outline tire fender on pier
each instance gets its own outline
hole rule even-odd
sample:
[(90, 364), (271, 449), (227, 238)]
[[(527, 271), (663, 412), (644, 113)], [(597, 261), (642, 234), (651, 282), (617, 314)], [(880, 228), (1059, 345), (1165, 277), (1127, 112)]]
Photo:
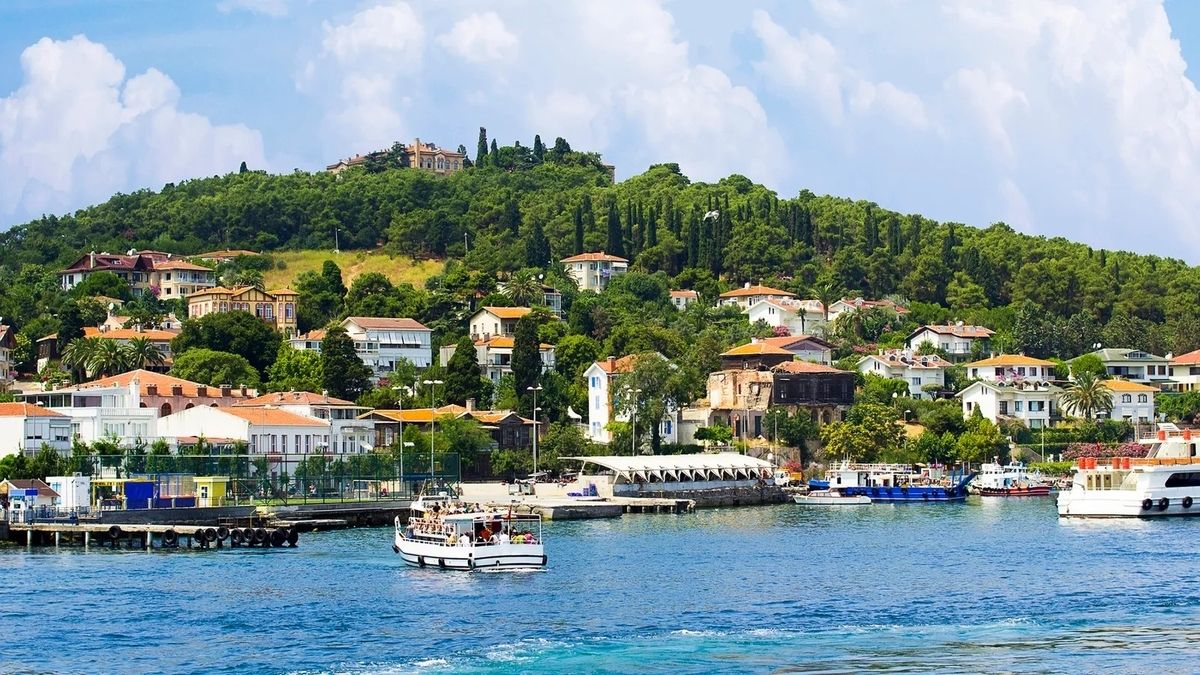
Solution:
[(273, 547), (281, 547), (285, 545), (287, 540), (287, 535), (284, 529), (273, 529), (270, 534), (270, 542)]
[(230, 531), (228, 527), (223, 526), (219, 526), (216, 530), (216, 534), (217, 540), (222, 542), (230, 537)]
[(297, 545), (299, 537), (299, 533), (297, 529), (293, 527), (287, 530), (286, 541), (289, 547), (294, 547)]
[(399, 548), (396, 544), (393, 544), (392, 548), (394, 552), (394, 553), (398, 554), (400, 553), (400, 549)]
[(230, 533), (230, 539), (231, 545), (237, 547), (242, 545), (243, 541), (243, 536), (241, 528), (233, 528)]
[(264, 528), (256, 528), (254, 531), (254, 543), (261, 545), (267, 543), (269, 536), (267, 532)]
[(204, 537), (206, 541), (211, 542), (215, 542), (218, 537), (216, 528), (209, 527), (204, 530)]
[(108, 535), (111, 539), (115, 540), (120, 538), (123, 532), (119, 525), (112, 525), (108, 530)]
[(165, 530), (162, 535), (162, 544), (164, 547), (173, 548), (178, 545), (178, 533), (172, 529)]

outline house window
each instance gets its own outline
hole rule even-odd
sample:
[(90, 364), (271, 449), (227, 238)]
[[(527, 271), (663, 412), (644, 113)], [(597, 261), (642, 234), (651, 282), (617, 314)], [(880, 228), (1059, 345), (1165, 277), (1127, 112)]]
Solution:
[(1014, 411), (1019, 413), (1023, 411), (1023, 401), (1018, 400), (1014, 402)]
[(1123, 394), (1121, 397), (1121, 402), (1124, 403), (1131, 403), (1132, 401), (1132, 396), (1129, 394)]
[(294, 303), (286, 303), (285, 308), (285, 318), (288, 320), (292, 320), (294, 317)]
[(1139, 394), (1138, 397), (1138, 403), (1147, 403), (1148, 401), (1148, 396), (1145, 394)]

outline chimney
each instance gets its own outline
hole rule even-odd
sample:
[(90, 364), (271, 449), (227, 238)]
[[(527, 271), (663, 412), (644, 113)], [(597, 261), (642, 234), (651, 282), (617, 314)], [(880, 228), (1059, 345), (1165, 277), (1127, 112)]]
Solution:
[(752, 286), (751, 285), (750, 282), (744, 282), (744, 284), (743, 288), (748, 289)]
[(96, 253), (93, 249), (89, 254), (89, 269), (94, 268), (95, 266), (95, 261)]
[(208, 397), (207, 386), (202, 385), (197, 387), (197, 397), (204, 398)]
[(756, 337), (752, 337), (751, 345), (752, 344), (758, 344), (760, 340), (760, 338)]
[(472, 412), (475, 410), (475, 406), (476, 402), (475, 398), (467, 398), (465, 402), (466, 404), (466, 408), (467, 412)]
[(156, 384), (151, 383), (147, 385), (146, 390), (147, 396), (158, 396), (158, 388)]
[(177, 397), (183, 396), (183, 390), (182, 385), (171, 385), (171, 395)]
[(232, 387), (227, 384), (223, 384), (219, 386), (221, 397), (227, 398), (231, 395)]
[(607, 359), (608, 371), (613, 372), (615, 368), (616, 357), (610, 356)]

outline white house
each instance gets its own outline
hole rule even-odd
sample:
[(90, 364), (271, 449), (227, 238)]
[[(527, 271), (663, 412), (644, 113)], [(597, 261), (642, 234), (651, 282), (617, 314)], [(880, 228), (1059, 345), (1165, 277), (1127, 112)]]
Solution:
[[(340, 323), (354, 343), (356, 353), (361, 361), (371, 369), (375, 380), (388, 377), (402, 360), (406, 360), (421, 368), (427, 368), (432, 364), (431, 330), (414, 319), (381, 317), (348, 317)], [(290, 344), (297, 349), (319, 351), (321, 342), (327, 331), (319, 330), (290, 338)]]
[[(614, 398), (621, 394), (615, 391), (617, 377), (630, 372), (639, 358), (665, 358), (660, 353), (630, 355), (618, 358), (612, 357), (594, 363), (585, 371), (584, 376), (588, 385), (588, 426), (586, 432), (587, 437), (596, 442), (607, 443), (612, 440), (612, 433), (606, 428), (610, 421), (629, 422), (631, 417), (625, 412), (614, 413), (615, 402)], [(679, 410), (670, 409), (659, 422), (659, 435), (663, 443), (674, 443), (678, 442)], [(638, 425), (644, 425), (646, 420), (638, 420)]]
[(755, 301), (744, 310), (751, 325), (760, 321), (771, 327), (784, 327), (792, 335), (810, 335), (824, 329), (827, 325), (820, 302), (813, 300), (801, 300), (773, 297), (765, 297)]
[(0, 491), (8, 496), (9, 508), (12, 512), (11, 519), (16, 522), (21, 522), (22, 517), (19, 513), (29, 508), (49, 507), (54, 506), (60, 495), (40, 479), (8, 479), (0, 483)]
[(970, 363), (964, 365), (969, 379), (978, 379), (993, 383), (1011, 384), (1036, 381), (1043, 382), (1052, 380), (1055, 375), (1055, 364), (1051, 361), (1020, 355), (1009, 355), (996, 356)]
[(898, 315), (908, 314), (907, 309), (890, 300), (885, 299), (877, 300), (867, 300), (861, 297), (840, 299), (830, 304), (829, 311), (829, 320), (833, 321), (840, 315), (847, 312), (874, 309), (886, 309)]
[(1171, 379), (1171, 359), (1163, 356), (1159, 356), (1135, 349), (1106, 348), (1092, 352), (1104, 365), (1107, 372), (1111, 377), (1125, 379), (1133, 382), (1148, 383), (1165, 383)]
[[(562, 295), (555, 287), (545, 284), (541, 284), (542, 304), (549, 309), (555, 316), (560, 318), (563, 316), (562, 303)], [(501, 293), (506, 293), (508, 284), (500, 281), (497, 285), (497, 291)]]
[(986, 349), (994, 332), (986, 327), (969, 325), (958, 322), (951, 325), (928, 325), (920, 327), (908, 336), (906, 343), (907, 348), (915, 352), (920, 351), (921, 347), (927, 344), (945, 351), (952, 361), (956, 363), (968, 360), (971, 356), (976, 344), (982, 344), (981, 349)]
[(336, 454), (354, 454), (363, 452), (372, 447), (374, 442), (375, 425), (373, 420), (359, 418), (371, 409), (357, 405), (353, 402), (322, 394), (307, 392), (277, 392), (264, 395), (235, 404), (235, 408), (271, 408), (330, 423), (329, 448)]
[(1170, 362), (1171, 381), (1163, 384), (1163, 388), (1181, 392), (1194, 391), (1200, 389), (1200, 350), (1195, 350), (1172, 358)]
[[(155, 423), (161, 409), (147, 403), (139, 379), (136, 375), (123, 384), (117, 383), (115, 378), (108, 378), (66, 389), (24, 395), (25, 401), (41, 403), (50, 410), (65, 415), (70, 419), (71, 429), (69, 440), (77, 437), (84, 443), (93, 443), (99, 440), (112, 441), (123, 447), (130, 447), (141, 441), (148, 443), (156, 439)], [(134, 374), (154, 375), (165, 379), (169, 376), (134, 370)]]
[(957, 395), (962, 401), (964, 416), (971, 416), (977, 410), (986, 418), (995, 423), (1008, 419), (1019, 420), (1032, 430), (1050, 426), (1059, 413), (1059, 401), (1062, 391), (1059, 387), (1044, 381), (1034, 380), (1010, 383), (979, 380), (973, 383)]
[(23, 454), (27, 456), (35, 455), (44, 445), (50, 447), (64, 455), (71, 452), (72, 426), (71, 418), (62, 413), (29, 403), (16, 402), (14, 403), (0, 403), (0, 456)]
[(517, 322), (532, 311), (529, 307), (496, 307), (486, 306), (476, 311), (469, 320), (469, 330), (472, 340), (487, 340), (494, 336), (512, 336), (515, 331)]
[(607, 254), (602, 251), (575, 255), (561, 260), (567, 272), (576, 282), (580, 290), (599, 292), (606, 288), (612, 278), (625, 274), (628, 270), (628, 260), (624, 258)]
[[(199, 437), (246, 442), (251, 456), (266, 456), (270, 463), (270, 472), (275, 476), (281, 472), (294, 473), (296, 466), (310, 454), (324, 454), (332, 458), (339, 449), (331, 446), (331, 425), (329, 421), (320, 420), (275, 408), (266, 406), (251, 408), (233, 408), (194, 407), (158, 419), (158, 435), (167, 439), (194, 438)], [(367, 452), (370, 445), (364, 449), (355, 448), (354, 452)]]
[[(1156, 404), (1155, 397), (1159, 390), (1153, 386), (1121, 379), (1111, 379), (1103, 381), (1104, 386), (1112, 393), (1113, 407), (1112, 411), (1107, 417), (1114, 420), (1123, 420), (1128, 422), (1145, 424), (1155, 421)], [(1102, 418), (1107, 416), (1099, 413), (1096, 418)]]
[(673, 306), (678, 310), (682, 310), (699, 300), (698, 292), (694, 290), (670, 290), (670, 299)]
[(919, 355), (911, 350), (882, 350), (877, 354), (865, 356), (858, 361), (857, 366), (858, 371), (864, 374), (872, 373), (878, 376), (905, 381), (909, 387), (909, 396), (918, 399), (933, 399), (935, 395), (924, 390), (926, 386), (936, 386), (939, 390), (945, 388), (945, 369), (953, 365), (936, 355)]
[(764, 343), (787, 351), (794, 355), (799, 360), (826, 365), (832, 365), (832, 344), (821, 338), (811, 335), (795, 334), (790, 336), (759, 338), (753, 339), (752, 343)]
[(754, 304), (763, 300), (771, 299), (780, 300), (790, 300), (796, 297), (794, 293), (760, 285), (752, 285), (747, 283), (741, 288), (735, 289), (721, 294), (718, 299), (718, 305), (737, 305), (745, 312)]

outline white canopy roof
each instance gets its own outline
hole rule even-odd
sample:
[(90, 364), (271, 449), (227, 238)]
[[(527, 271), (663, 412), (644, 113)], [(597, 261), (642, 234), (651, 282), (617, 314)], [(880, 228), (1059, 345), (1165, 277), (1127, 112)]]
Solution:
[(588, 464), (594, 464), (608, 470), (630, 482), (641, 481), (649, 482), (746, 479), (754, 477), (769, 476), (773, 468), (771, 464), (764, 460), (734, 453), (657, 455), (647, 456), (580, 456), (562, 458), (580, 461), (585, 469)]

